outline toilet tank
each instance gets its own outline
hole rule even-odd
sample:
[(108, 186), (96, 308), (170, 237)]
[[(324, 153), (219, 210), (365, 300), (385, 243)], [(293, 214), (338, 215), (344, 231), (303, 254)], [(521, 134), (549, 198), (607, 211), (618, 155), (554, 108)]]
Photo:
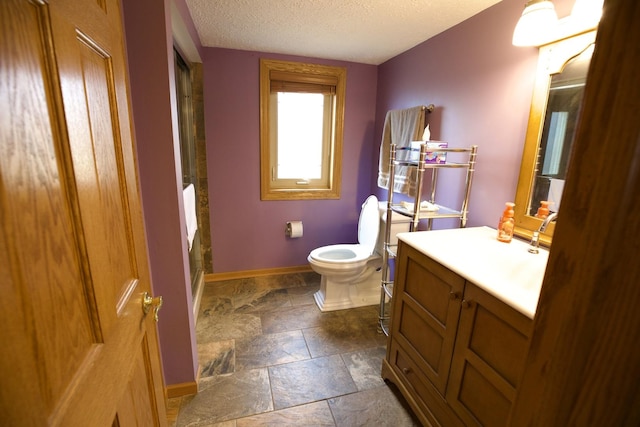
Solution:
[[(392, 220), (389, 245), (397, 245), (397, 234), (403, 232), (408, 232), (410, 228), (411, 218), (392, 211)], [(386, 200), (379, 202), (380, 222), (378, 237), (376, 247), (376, 252), (379, 254), (383, 254), (383, 246), (384, 242), (387, 211), (386, 213), (387, 204)]]

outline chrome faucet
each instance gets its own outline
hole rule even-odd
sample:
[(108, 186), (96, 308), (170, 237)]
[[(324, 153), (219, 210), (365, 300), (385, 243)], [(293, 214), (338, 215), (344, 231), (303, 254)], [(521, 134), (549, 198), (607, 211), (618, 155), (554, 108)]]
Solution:
[(529, 252), (535, 254), (539, 253), (539, 235), (545, 231), (549, 224), (557, 219), (558, 212), (553, 212), (548, 215), (544, 220), (538, 229), (538, 230), (534, 231), (532, 237), (528, 251)]

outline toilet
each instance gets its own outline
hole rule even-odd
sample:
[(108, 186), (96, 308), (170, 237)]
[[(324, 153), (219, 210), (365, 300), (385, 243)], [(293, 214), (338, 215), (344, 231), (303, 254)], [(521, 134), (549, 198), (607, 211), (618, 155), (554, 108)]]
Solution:
[[(307, 258), (311, 268), (321, 276), (321, 282), (320, 289), (313, 295), (320, 310), (324, 312), (377, 304), (380, 300), (381, 273), (383, 248), (386, 219), (386, 202), (379, 202), (375, 196), (371, 195), (366, 199), (361, 209), (358, 226), (358, 244), (339, 244), (320, 247), (312, 251)], [(392, 217), (392, 244), (396, 243), (395, 235), (399, 232), (408, 231), (410, 219), (394, 213)]]

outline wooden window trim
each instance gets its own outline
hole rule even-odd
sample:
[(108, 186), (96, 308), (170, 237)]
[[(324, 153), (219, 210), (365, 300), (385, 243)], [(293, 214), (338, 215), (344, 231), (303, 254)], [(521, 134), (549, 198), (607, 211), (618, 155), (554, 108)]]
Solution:
[[(316, 199), (340, 199), (340, 194), (342, 153), (346, 84), (346, 68), (275, 60), (260, 59), (260, 137), (261, 169), (261, 200), (293, 200)], [(334, 126), (333, 135), (329, 158), (329, 180), (327, 188), (276, 188), (271, 186), (272, 168), (270, 156), (272, 140), (270, 133), (270, 97), (273, 82), (273, 88), (286, 87), (288, 91), (295, 91), (317, 93), (335, 93)]]

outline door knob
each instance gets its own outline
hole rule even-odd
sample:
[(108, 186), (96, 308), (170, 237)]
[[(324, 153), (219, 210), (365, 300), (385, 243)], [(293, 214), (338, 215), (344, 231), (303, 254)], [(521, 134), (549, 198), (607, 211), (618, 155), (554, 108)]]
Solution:
[(142, 305), (143, 311), (146, 315), (149, 311), (153, 309), (154, 319), (157, 323), (158, 319), (158, 313), (163, 303), (163, 299), (162, 296), (152, 297), (148, 292), (144, 292), (143, 296)]

